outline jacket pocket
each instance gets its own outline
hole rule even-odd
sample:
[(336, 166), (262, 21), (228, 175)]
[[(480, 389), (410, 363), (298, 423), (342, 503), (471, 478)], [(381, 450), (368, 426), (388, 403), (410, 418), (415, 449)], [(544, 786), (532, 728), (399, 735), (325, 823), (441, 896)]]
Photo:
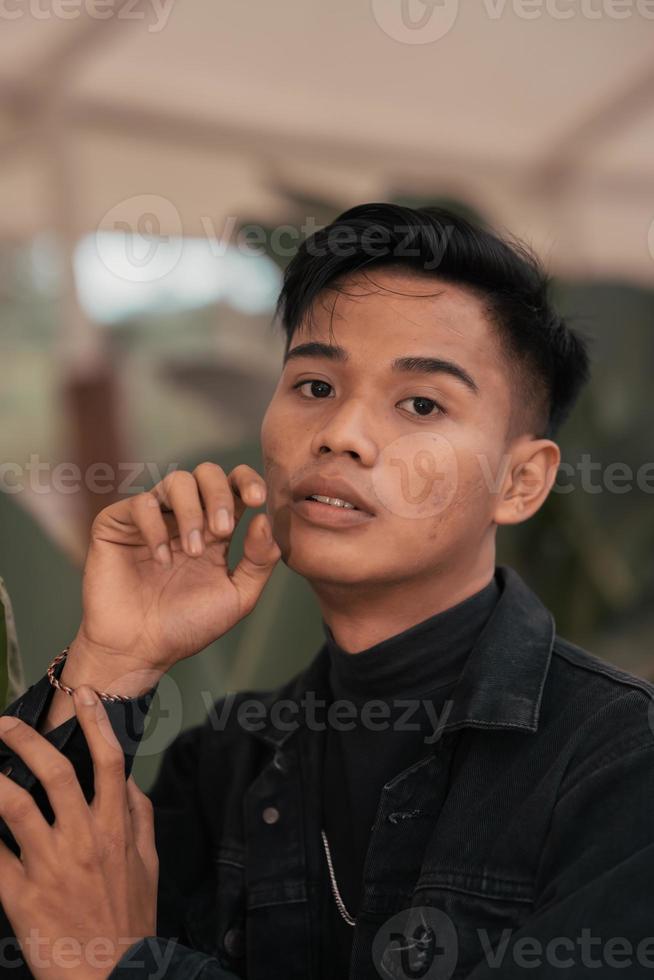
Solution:
[(503, 965), (508, 966), (513, 936), (528, 919), (533, 907), (534, 887), (530, 881), (451, 870), (435, 872), (422, 876), (413, 894), (412, 905), (439, 910), (433, 918), (442, 931), (443, 939), (440, 945), (438, 934), (434, 938), (434, 947), (437, 955), (444, 957), (452, 970), (446, 975), (454, 979), (464, 977), (479, 963), (484, 962), (501, 977)]
[(221, 965), (239, 975), (244, 975), (246, 954), (245, 933), (246, 920), (245, 909), (245, 872), (244, 849), (222, 846), (214, 850), (212, 870), (189, 901), (184, 918), (186, 931), (193, 947), (219, 959)]

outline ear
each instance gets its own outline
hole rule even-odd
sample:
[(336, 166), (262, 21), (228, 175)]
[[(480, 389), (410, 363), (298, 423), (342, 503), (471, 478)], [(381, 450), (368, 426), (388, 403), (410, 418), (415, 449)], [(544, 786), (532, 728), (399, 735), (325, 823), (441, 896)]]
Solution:
[(559, 446), (550, 439), (534, 439), (525, 435), (514, 443), (510, 451), (510, 464), (502, 487), (497, 496), (497, 503), (492, 517), (497, 525), (507, 525), (520, 523), (530, 518), (544, 503), (556, 478), (561, 458)]

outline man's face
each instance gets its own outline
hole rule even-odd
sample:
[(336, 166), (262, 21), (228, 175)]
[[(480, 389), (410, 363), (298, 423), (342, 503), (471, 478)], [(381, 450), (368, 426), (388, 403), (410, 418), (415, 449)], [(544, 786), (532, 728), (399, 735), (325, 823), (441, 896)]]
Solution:
[[(473, 566), (481, 548), (494, 534), (493, 512), (505, 470), (506, 435), (511, 411), (510, 381), (499, 343), (484, 314), (481, 301), (462, 287), (393, 270), (375, 270), (366, 277), (351, 277), (342, 293), (327, 289), (314, 306), (311, 324), (295, 332), (278, 385), (262, 422), (261, 438), (268, 495), (267, 510), (285, 563), (313, 583), (374, 587)], [(304, 500), (315, 478), (345, 480), (360, 496), (358, 511), (337, 509), (331, 504)], [(427, 358), (449, 363), (450, 370), (410, 369), (411, 364), (393, 364), (403, 358)], [(322, 346), (295, 356), (308, 343), (342, 349), (339, 357), (329, 357)], [(347, 492), (329, 494), (322, 494), (347, 499)]]

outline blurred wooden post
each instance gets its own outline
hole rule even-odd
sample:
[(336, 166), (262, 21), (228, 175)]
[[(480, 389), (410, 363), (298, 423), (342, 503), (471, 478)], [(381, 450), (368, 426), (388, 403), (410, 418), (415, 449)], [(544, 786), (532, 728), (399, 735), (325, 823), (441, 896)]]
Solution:
[[(120, 481), (118, 463), (123, 458), (119, 426), (117, 383), (113, 366), (101, 328), (92, 323), (80, 305), (75, 282), (74, 253), (78, 238), (85, 228), (78, 214), (73, 136), (65, 122), (64, 114), (52, 107), (46, 127), (52, 190), (53, 222), (61, 265), (61, 322), (58, 345), (63, 401), (66, 410), (71, 462), (79, 466), (82, 476), (78, 512), (81, 532), (86, 540), (91, 521), (97, 512), (117, 497), (117, 487)], [(113, 475), (110, 493), (92, 493), (88, 483), (89, 466), (102, 462)]]
[[(120, 482), (121, 443), (117, 425), (118, 409), (118, 397), (115, 373), (108, 363), (87, 373), (71, 375), (63, 380), (63, 392), (73, 457), (83, 476), (82, 503), (80, 510), (80, 518), (86, 534), (96, 513), (118, 497), (117, 488)], [(94, 474), (90, 467), (101, 462), (113, 476), (109, 478), (98, 474), (94, 480), (88, 478)], [(102, 492), (105, 486), (109, 492)]]

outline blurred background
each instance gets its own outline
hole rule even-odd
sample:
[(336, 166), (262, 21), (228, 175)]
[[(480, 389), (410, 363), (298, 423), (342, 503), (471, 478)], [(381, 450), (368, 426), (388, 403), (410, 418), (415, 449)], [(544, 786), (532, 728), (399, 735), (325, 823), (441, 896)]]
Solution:
[[(561, 634), (624, 668), (654, 680), (654, 400), (651, 393), (654, 364), (654, 0), (279, 0), (275, 3), (201, 0), (4, 0), (0, 13), (0, 570), (12, 598), (26, 684), (33, 684), (74, 634), (79, 621), (81, 573), (92, 515), (116, 497), (151, 487), (170, 469), (213, 459), (228, 470), (241, 461), (260, 469), (259, 423), (280, 371), (283, 343), (270, 321), (284, 268), (301, 239), (351, 205), (376, 199), (411, 204), (444, 203), (529, 243), (553, 273), (560, 310), (593, 339), (594, 380), (560, 436), (564, 464), (547, 505), (533, 520), (500, 533), (498, 561), (513, 565), (550, 606)], [(318, 608), (306, 584), (280, 563), (256, 610), (228, 636), (163, 678), (134, 771), (143, 789), (151, 783), (163, 747), (183, 728), (203, 720), (212, 701), (227, 690), (276, 685), (305, 665), (323, 641)], [(241, 530), (233, 545), (234, 561), (240, 554)]]

